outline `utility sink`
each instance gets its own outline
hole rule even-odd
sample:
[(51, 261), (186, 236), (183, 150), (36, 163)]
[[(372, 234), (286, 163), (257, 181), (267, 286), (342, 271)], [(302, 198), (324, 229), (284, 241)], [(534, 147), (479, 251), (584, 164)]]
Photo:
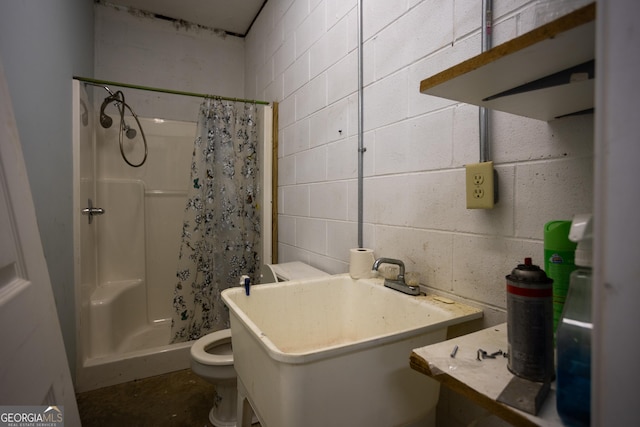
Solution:
[(246, 417), (249, 402), (263, 427), (336, 426), (368, 426), (423, 425), (434, 415), (439, 389), (438, 383), (409, 368), (409, 359), (412, 349), (445, 340), (448, 326), (482, 317), (482, 310), (449, 301), (441, 301), (431, 296), (409, 296), (384, 287), (382, 279), (352, 279), (347, 273), (309, 280), (282, 282), (252, 287), (248, 297), (243, 287), (224, 290), (222, 296), (230, 311), (234, 365), (238, 375), (238, 425), (249, 425), (251, 416)]

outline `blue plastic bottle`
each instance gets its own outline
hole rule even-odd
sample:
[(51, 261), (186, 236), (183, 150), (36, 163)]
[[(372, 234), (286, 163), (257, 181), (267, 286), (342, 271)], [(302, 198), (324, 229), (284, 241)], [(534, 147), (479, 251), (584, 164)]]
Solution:
[(591, 215), (578, 215), (574, 218), (569, 236), (570, 240), (578, 242), (575, 259), (575, 264), (579, 267), (571, 274), (569, 288), (562, 316), (558, 325), (556, 338), (557, 350), (557, 410), (564, 424), (568, 426), (590, 426), (591, 410), (591, 351), (592, 319), (591, 315), (592, 293), (591, 249), (592, 237)]

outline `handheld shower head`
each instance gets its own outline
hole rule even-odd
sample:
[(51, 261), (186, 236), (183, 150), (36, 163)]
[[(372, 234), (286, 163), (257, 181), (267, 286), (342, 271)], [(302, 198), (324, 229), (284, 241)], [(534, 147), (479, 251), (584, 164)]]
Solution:
[(113, 123), (113, 119), (105, 113), (105, 109), (107, 105), (113, 101), (114, 101), (114, 97), (115, 96), (111, 95), (107, 97), (106, 97), (101, 106), (100, 111), (100, 117), (99, 119), (101, 124), (103, 128), (107, 128), (111, 127)]
[(125, 135), (126, 135), (128, 139), (133, 139), (135, 138), (137, 134), (136, 130), (132, 128), (127, 124), (125, 122), (124, 127)]
[[(131, 167), (140, 167), (146, 162), (148, 151), (147, 141), (143, 129), (137, 116), (130, 106), (126, 103), (124, 93), (119, 90), (115, 92), (111, 91), (106, 85), (102, 87), (110, 94), (103, 101), (101, 105), (99, 117), (100, 124), (104, 128), (110, 128), (113, 124), (113, 119), (105, 113), (105, 109), (112, 102), (118, 111), (119, 125), (118, 139), (120, 148), (120, 152), (124, 161)], [(134, 163), (130, 162), (125, 153), (123, 142), (123, 134), (129, 139), (134, 139), (139, 130), (144, 147), (144, 155), (142, 159), (139, 163)], [(137, 125), (138, 131), (130, 127), (125, 121), (125, 109), (128, 109)]]
[(109, 128), (112, 126), (113, 120), (111, 117), (103, 113), (103, 114), (100, 115), (100, 124), (101, 124), (103, 128)]

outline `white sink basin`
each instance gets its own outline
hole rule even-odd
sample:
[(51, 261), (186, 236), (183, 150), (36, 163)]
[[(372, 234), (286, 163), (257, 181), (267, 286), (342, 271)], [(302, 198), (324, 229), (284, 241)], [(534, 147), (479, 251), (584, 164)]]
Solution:
[[(243, 287), (224, 290), (222, 296), (230, 310), (234, 363), (238, 375), (239, 409), (247, 398), (264, 427), (335, 426), (383, 426), (406, 425), (432, 415), (439, 389), (436, 382), (410, 369), (409, 358), (412, 349), (445, 340), (447, 326), (482, 317), (482, 310), (456, 303), (447, 304), (425, 296), (412, 297), (384, 287), (381, 279), (354, 280), (346, 274), (301, 281), (283, 282), (252, 287), (250, 296), (245, 295)], [(239, 410), (239, 425), (243, 418)]]

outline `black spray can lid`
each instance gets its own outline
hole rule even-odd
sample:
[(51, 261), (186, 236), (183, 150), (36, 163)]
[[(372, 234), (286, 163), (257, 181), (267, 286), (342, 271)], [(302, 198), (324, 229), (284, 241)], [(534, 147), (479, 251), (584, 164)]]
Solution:
[(512, 282), (527, 284), (533, 284), (535, 283), (545, 285), (552, 285), (553, 279), (549, 278), (544, 271), (537, 265), (532, 264), (532, 259), (528, 257), (524, 259), (524, 264), (518, 264), (518, 266), (512, 270), (511, 274), (506, 276), (506, 279)]

